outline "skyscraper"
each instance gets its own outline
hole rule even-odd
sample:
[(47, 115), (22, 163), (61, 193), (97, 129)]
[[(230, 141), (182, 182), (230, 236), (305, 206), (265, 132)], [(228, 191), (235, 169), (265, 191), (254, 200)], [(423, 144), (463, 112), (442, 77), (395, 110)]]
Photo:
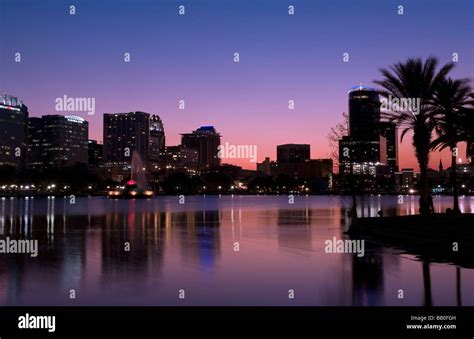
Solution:
[(125, 168), (130, 167), (134, 152), (139, 156), (143, 164), (147, 164), (149, 159), (150, 115), (146, 112), (138, 112), (118, 113), (105, 113), (103, 118), (104, 161), (108, 166)]
[(181, 144), (186, 147), (195, 149), (198, 151), (199, 163), (202, 167), (207, 168), (220, 165), (220, 160), (217, 155), (221, 137), (220, 135), (213, 126), (202, 126), (196, 130), (191, 133), (182, 134), (182, 139)]
[(379, 131), (380, 113), (380, 104), (379, 94), (372, 88), (364, 86), (353, 86), (349, 92), (349, 126), (350, 136), (355, 139), (373, 141), (377, 141), (379, 136), (378, 129)]
[(339, 142), (339, 164), (340, 162), (339, 170), (341, 174), (345, 174), (349, 173), (351, 164), (352, 164), (353, 174), (363, 174), (376, 175), (377, 166), (384, 165), (386, 164), (386, 139), (380, 135), (379, 140), (359, 140), (350, 136), (344, 136)]
[(386, 142), (386, 161), (392, 174), (399, 171), (398, 154), (398, 130), (396, 124), (392, 122), (381, 122), (381, 135), (385, 138)]
[(103, 158), (103, 144), (99, 144), (96, 140), (89, 140), (88, 143), (88, 163), (89, 167), (98, 167), (102, 164)]
[(28, 109), (19, 98), (4, 94), (0, 96), (0, 166), (5, 165), (13, 166), (19, 168), (26, 164), (27, 137), (28, 119)]
[(284, 144), (282, 145), (277, 145), (277, 163), (297, 163), (304, 162), (310, 159), (310, 144)]
[(28, 167), (31, 169), (39, 169), (58, 168), (88, 163), (88, 122), (80, 117), (72, 115), (45, 115), (40, 118), (36, 117), (29, 118), (28, 131)]
[(382, 166), (391, 165), (393, 174), (398, 165), (397, 152), (397, 131), (395, 125), (388, 123), (381, 123), (380, 114), (380, 102), (379, 95), (374, 89), (364, 86), (355, 86), (348, 92), (349, 96), (349, 135), (342, 138), (339, 142), (339, 152), (340, 174), (350, 173), (351, 165), (354, 174), (363, 174), (375, 176), (377, 172)]
[(165, 136), (164, 127), (161, 118), (157, 115), (152, 115), (150, 118), (150, 125), (149, 148), (149, 158), (151, 169), (163, 162), (165, 157)]

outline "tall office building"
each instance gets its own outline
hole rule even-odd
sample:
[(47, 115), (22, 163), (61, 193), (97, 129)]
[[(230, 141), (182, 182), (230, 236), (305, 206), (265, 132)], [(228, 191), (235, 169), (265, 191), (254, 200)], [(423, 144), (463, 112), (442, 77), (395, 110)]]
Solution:
[(157, 166), (165, 160), (165, 136), (164, 127), (161, 118), (157, 115), (152, 115), (150, 118), (150, 125), (149, 148), (149, 160), (152, 169)]
[(339, 142), (339, 164), (340, 162), (339, 170), (341, 174), (346, 174), (350, 172), (350, 165), (352, 162), (353, 174), (363, 174), (376, 175), (377, 171), (377, 166), (385, 165), (387, 161), (386, 139), (380, 135), (379, 140), (360, 140), (353, 138), (350, 136), (344, 136)]
[(217, 155), (221, 137), (220, 135), (213, 126), (202, 126), (196, 130), (191, 133), (182, 134), (181, 144), (186, 147), (198, 150), (199, 163), (202, 167), (207, 168), (220, 165), (220, 159)]
[(394, 173), (399, 171), (398, 154), (398, 130), (396, 124), (392, 122), (381, 122), (381, 135), (385, 138), (386, 142), (386, 162), (389, 167), (390, 173), (394, 174)]
[(103, 144), (99, 144), (96, 140), (89, 140), (88, 143), (88, 163), (89, 167), (98, 167), (102, 164), (103, 160)]
[(15, 97), (3, 93), (0, 97), (0, 166), (5, 165), (13, 166), (17, 168), (23, 167), (26, 163), (28, 116), (28, 108), (22, 101)]
[(169, 169), (174, 170), (184, 170), (190, 173), (196, 172), (199, 162), (199, 158), (198, 151), (195, 149), (184, 147), (186, 146), (178, 145), (176, 146), (170, 146), (166, 147), (165, 156), (166, 154), (166, 162)]
[(355, 86), (348, 92), (349, 96), (349, 131), (352, 138), (360, 140), (377, 141), (379, 135), (380, 109), (381, 101), (380, 103), (379, 95), (374, 89), (364, 86)]
[(149, 156), (150, 116), (147, 112), (138, 112), (118, 113), (104, 113), (103, 119), (104, 162), (110, 167), (130, 168), (134, 154), (137, 154), (143, 164), (148, 164)]
[(363, 86), (354, 86), (349, 92), (349, 135), (342, 138), (339, 142), (339, 152), (340, 174), (350, 173), (351, 165), (354, 174), (363, 174), (375, 176), (383, 166), (389, 166), (392, 173), (393, 174), (398, 166), (397, 147), (397, 131), (394, 125), (387, 123), (381, 123), (380, 118), (380, 108), (381, 104), (378, 93), (374, 89)]
[(88, 163), (88, 122), (80, 117), (72, 115), (45, 115), (41, 117), (35, 117), (29, 118), (28, 129), (28, 168), (42, 170), (40, 169), (58, 168)]
[(277, 145), (277, 163), (297, 163), (304, 162), (310, 159), (310, 144), (284, 144), (282, 145)]

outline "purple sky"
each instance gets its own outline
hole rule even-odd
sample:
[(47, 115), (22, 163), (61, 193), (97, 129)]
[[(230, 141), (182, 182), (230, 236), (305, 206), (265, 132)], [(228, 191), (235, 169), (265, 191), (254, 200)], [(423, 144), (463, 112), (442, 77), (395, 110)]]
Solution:
[[(95, 97), (97, 110), (93, 117), (81, 112), (75, 113), (90, 121), (90, 138), (102, 140), (102, 114), (108, 112), (143, 111), (160, 115), (164, 123), (168, 146), (180, 143), (179, 134), (193, 130), (202, 125), (214, 125), (223, 137), (222, 141), (234, 144), (257, 145), (259, 162), (266, 156), (275, 157), (277, 143), (310, 143), (313, 158), (327, 157), (329, 153), (327, 136), (330, 128), (342, 119), (342, 112), (347, 110), (347, 90), (360, 83), (371, 86), (373, 80), (380, 78), (379, 69), (410, 57), (437, 56), (441, 63), (450, 62), (453, 51), (459, 53), (459, 61), (452, 76), (474, 78), (473, 19), (474, 2), (467, 0), (401, 1), (381, 0), (360, 1), (338, 0), (326, 1), (238, 0), (152, 1), (75, 1), (76, 15), (69, 15), (70, 1), (3, 0), (0, 5), (0, 23), (3, 42), (0, 51), (0, 91), (20, 97), (29, 108), (32, 115), (55, 114), (55, 99), (64, 95), (75, 97)], [(408, 135), (400, 149), (401, 167), (417, 167)], [(227, 161), (255, 169), (248, 160)], [(186, 15), (178, 16), (178, 4), (186, 5)], [(295, 16), (289, 16), (287, 11), (289, 3), (295, 6)], [(179, 99), (186, 100), (186, 110), (178, 110)], [(441, 155), (432, 154), (432, 165), (437, 166)], [(233, 63), (233, 52), (240, 52), (240, 63)], [(289, 99), (296, 100), (295, 110), (288, 110)], [(125, 63), (123, 57), (125, 52), (131, 53), (131, 62)], [(344, 51), (351, 55), (348, 64), (342, 61)], [(397, 7), (404, 4), (404, 16), (397, 15)], [(15, 63), (15, 52), (21, 52), (21, 63)], [(445, 153), (443, 161), (449, 164)]]

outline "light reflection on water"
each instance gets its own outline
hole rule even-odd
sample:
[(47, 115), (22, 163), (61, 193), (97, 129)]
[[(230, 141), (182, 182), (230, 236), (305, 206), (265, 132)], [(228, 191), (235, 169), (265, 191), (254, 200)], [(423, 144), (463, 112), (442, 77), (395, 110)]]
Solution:
[[(361, 258), (351, 254), (325, 254), (324, 241), (333, 237), (344, 238), (349, 221), (346, 217), (351, 199), (332, 196), (296, 196), (294, 204), (288, 204), (287, 196), (208, 196), (186, 197), (186, 204), (180, 205), (177, 197), (158, 197), (147, 200), (110, 200), (101, 197), (77, 198), (73, 205), (68, 198), (7, 198), (0, 201), (0, 237), (35, 239), (39, 240), (39, 255), (36, 259), (25, 255), (0, 255), (0, 304), (5, 305), (318, 305), (422, 305), (430, 303), (437, 305), (474, 305), (474, 270), (441, 263), (422, 263), (414, 256), (395, 249), (366, 244), (365, 256)], [(401, 205), (398, 197), (375, 196), (361, 199), (358, 212), (359, 216), (375, 216), (381, 208), (385, 215), (407, 215), (418, 210), (418, 198), (404, 195)], [(442, 211), (451, 205), (450, 197), (434, 197), (435, 211)], [(459, 201), (464, 212), (473, 212), (474, 197), (464, 197)], [(295, 290), (295, 299), (288, 299), (288, 289)], [(76, 300), (69, 300), (70, 289), (75, 289)], [(185, 299), (178, 299), (179, 289), (185, 290)], [(404, 299), (396, 298), (403, 289)], [(128, 242), (131, 251), (125, 251)]]

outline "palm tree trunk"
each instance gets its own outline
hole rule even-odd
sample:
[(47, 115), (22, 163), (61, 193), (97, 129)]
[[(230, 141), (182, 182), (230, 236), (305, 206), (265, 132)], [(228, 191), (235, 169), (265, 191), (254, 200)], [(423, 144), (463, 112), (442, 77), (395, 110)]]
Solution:
[(422, 127), (415, 130), (414, 139), (414, 146), (416, 150), (416, 156), (419, 164), (420, 170), (420, 180), (419, 184), (420, 188), (420, 215), (428, 215), (430, 212), (430, 206), (428, 197), (429, 193), (428, 176), (428, 171), (429, 155), (430, 135), (423, 125)]
[(457, 179), (457, 162), (456, 149), (457, 145), (455, 143), (451, 148), (451, 183), (453, 190), (453, 210), (456, 214), (460, 212), (459, 205), (459, 197)]
[(457, 302), (457, 306), (462, 306), (461, 289), (461, 272), (459, 267), (456, 267), (456, 288)]
[(428, 174), (428, 156), (422, 156), (423, 160), (419, 161), (420, 171), (420, 215), (427, 215), (430, 213), (430, 209), (428, 195), (429, 195)]
[(430, 271), (430, 267), (428, 262), (423, 261), (422, 266), (423, 275), (424, 293), (424, 306), (432, 306), (432, 299), (431, 286)]
[(428, 215), (429, 213), (428, 192), (428, 182), (427, 173), (427, 169), (426, 167), (424, 168), (420, 168), (420, 214), (423, 215)]

